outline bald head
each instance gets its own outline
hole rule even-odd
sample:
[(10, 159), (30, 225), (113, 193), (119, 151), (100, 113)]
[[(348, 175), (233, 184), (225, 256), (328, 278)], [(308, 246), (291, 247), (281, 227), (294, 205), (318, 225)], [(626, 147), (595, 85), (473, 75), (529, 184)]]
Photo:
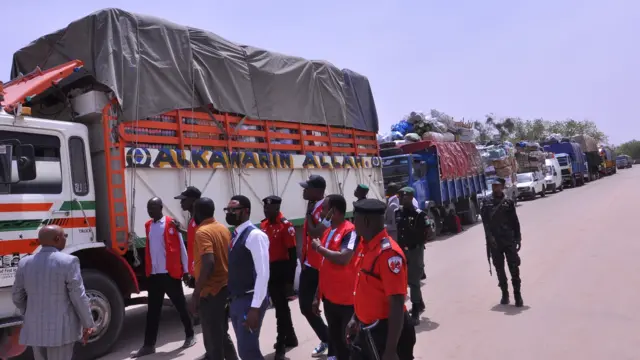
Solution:
[(157, 221), (162, 218), (163, 214), (163, 204), (162, 200), (158, 197), (153, 197), (148, 201), (147, 206), (148, 213), (150, 217), (156, 221)]
[(51, 246), (61, 250), (66, 246), (66, 235), (61, 227), (56, 225), (47, 225), (40, 229), (38, 234), (38, 238), (40, 245), (45, 246)]

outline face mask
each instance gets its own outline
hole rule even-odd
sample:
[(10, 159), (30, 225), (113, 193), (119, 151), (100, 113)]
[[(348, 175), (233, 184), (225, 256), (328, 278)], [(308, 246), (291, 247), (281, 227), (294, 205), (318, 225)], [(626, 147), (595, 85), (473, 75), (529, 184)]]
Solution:
[(225, 218), (226, 222), (230, 225), (235, 226), (240, 225), (239, 222), (239, 216), (236, 216), (238, 215), (232, 213), (228, 213)]

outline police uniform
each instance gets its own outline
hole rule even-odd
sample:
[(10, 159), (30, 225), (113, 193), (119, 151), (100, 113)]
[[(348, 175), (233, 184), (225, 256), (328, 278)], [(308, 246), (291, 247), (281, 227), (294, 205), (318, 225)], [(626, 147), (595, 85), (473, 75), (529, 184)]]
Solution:
[[(521, 261), (518, 253), (521, 241), (520, 225), (516, 211), (514, 202), (504, 196), (498, 197), (495, 192), (494, 195), (484, 200), (481, 212), (487, 245), (487, 252), (494, 264), (502, 294), (501, 304), (509, 304), (509, 299), (508, 284), (507, 277), (504, 266), (505, 257), (511, 276), (516, 306), (523, 306), (521, 294), (521, 281), (519, 268)], [(504, 179), (497, 179), (497, 183), (504, 185)]]
[[(421, 279), (424, 272), (424, 248), (427, 238), (427, 231), (431, 228), (430, 224), (430, 220), (425, 212), (412, 206), (408, 209), (400, 205), (395, 211), (395, 221), (397, 229), (398, 244), (403, 251), (408, 263), (408, 283), (410, 291), (410, 296), (412, 304), (411, 316), (415, 326), (419, 321), (420, 315), (425, 309), (425, 305), (422, 297), (421, 288)], [(413, 188), (405, 187), (399, 191), (399, 194), (409, 194), (413, 195)]]
[[(388, 331), (389, 297), (399, 295), (405, 297), (407, 293), (407, 264), (403, 251), (397, 243), (383, 230), (368, 242), (363, 242), (364, 254), (360, 262), (356, 279), (354, 297), (354, 305), (355, 317), (362, 326), (354, 342), (355, 348), (351, 358), (361, 360), (376, 359), (373, 352), (380, 356), (384, 355)], [(413, 360), (413, 350), (416, 340), (415, 328), (411, 323), (405, 306), (404, 319), (404, 325), (397, 346), (397, 353), (400, 360)], [(382, 202), (374, 199), (366, 199), (354, 203), (354, 211), (358, 213), (384, 215), (387, 206)], [(376, 348), (371, 348), (368, 344), (372, 344)]]
[[(268, 219), (261, 220), (260, 229), (267, 234), (269, 238), (270, 275), (268, 291), (274, 306), (276, 315), (277, 336), (275, 345), (276, 351), (284, 353), (285, 347), (294, 347), (299, 344), (293, 327), (288, 299), (288, 289), (293, 286), (295, 276), (297, 261), (295, 227), (280, 212), (273, 223)], [(270, 196), (263, 199), (265, 205), (279, 205), (283, 200), (277, 196)]]

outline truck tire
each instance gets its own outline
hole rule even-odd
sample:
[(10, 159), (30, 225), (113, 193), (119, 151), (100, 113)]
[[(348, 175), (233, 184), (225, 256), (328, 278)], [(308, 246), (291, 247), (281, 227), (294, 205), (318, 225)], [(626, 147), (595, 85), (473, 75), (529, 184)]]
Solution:
[(476, 202), (471, 198), (467, 199), (469, 200), (468, 211), (464, 214), (464, 218), (462, 220), (465, 225), (470, 225), (475, 224), (478, 220), (478, 214)]
[(95, 359), (108, 353), (119, 338), (123, 326), (125, 313), (125, 306), (123, 297), (119, 289), (113, 280), (106, 275), (96, 270), (90, 269), (82, 270), (82, 276), (85, 286), (85, 290), (91, 301), (91, 309), (96, 327), (96, 332), (89, 340), (88, 345), (76, 344), (74, 351), (74, 360), (86, 360)]
[(433, 211), (433, 209), (428, 209), (427, 212), (428, 212), (428, 216), (435, 222), (435, 235), (436, 237), (440, 235), (443, 227), (443, 221), (442, 217), (439, 216), (439, 212), (437, 211)]
[(575, 188), (576, 186), (576, 180), (575, 176), (572, 176), (571, 179), (571, 187)]

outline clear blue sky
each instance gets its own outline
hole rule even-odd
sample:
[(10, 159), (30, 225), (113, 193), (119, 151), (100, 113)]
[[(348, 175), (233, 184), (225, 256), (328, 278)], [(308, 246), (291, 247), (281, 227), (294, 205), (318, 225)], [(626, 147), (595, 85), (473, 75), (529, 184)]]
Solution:
[(542, 117), (546, 119), (592, 119), (617, 144), (633, 138), (640, 139), (639, 102), (640, 67), (640, 0), (540, 0), (536, 1), (476, 0), (421, 1), (339, 0), (308, 1), (280, 0), (265, 1), (165, 0), (120, 0), (6, 1), (0, 7), (3, 13), (3, 39), (0, 51), (1, 78), (7, 81), (13, 52), (40, 36), (66, 26), (70, 22), (104, 7), (117, 7), (130, 11), (163, 17), (178, 23), (208, 30), (233, 41), (312, 59), (326, 59), (341, 68), (350, 68), (369, 77), (373, 90), (383, 131), (410, 111), (427, 111), (433, 107), (458, 118), (479, 119), (492, 112), (499, 116)]

